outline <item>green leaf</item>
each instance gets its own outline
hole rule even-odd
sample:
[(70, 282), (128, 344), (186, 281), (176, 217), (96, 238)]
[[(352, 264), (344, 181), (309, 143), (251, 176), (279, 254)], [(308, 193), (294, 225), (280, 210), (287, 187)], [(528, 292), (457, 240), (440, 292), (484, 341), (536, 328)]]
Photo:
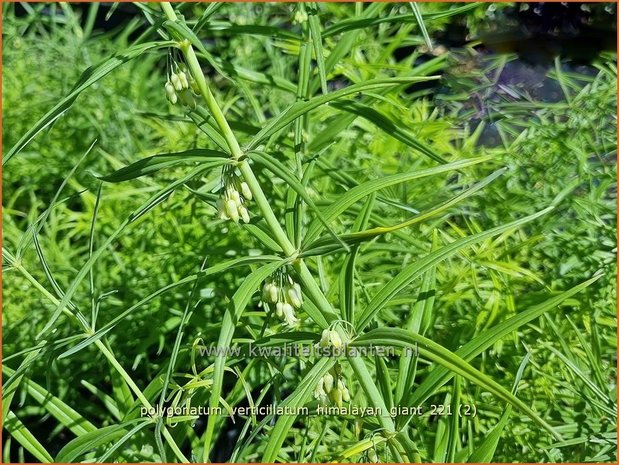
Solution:
[(131, 224), (136, 222), (140, 218), (166, 199), (175, 190), (210, 167), (200, 166), (185, 176), (169, 184), (154, 195), (140, 207), (136, 210), (107, 238), (82, 267), (68, 288), (44, 327), (36, 337), (39, 338), (52, 328), (58, 318), (68, 305), (70, 301), (83, 279), (84, 279), (101, 255), (106, 252), (115, 239)]
[(198, 273), (191, 275), (162, 287), (142, 299), (118, 315), (93, 334), (59, 355), (59, 359), (65, 358), (83, 349), (98, 340), (115, 327), (138, 308), (170, 290), (183, 285), (195, 282), (197, 280), (226, 271), (232, 268), (240, 266), (245, 266), (256, 263), (278, 260), (279, 257), (272, 255), (265, 255), (263, 256), (249, 256), (237, 258), (214, 265)]
[(320, 82), (323, 94), (328, 94), (327, 81), (327, 74), (322, 43), (321, 29), (317, 6), (313, 1), (308, 7), (308, 21), (311, 40), (313, 45)]
[(125, 428), (130, 425), (139, 422), (150, 422), (150, 420), (138, 419), (118, 425), (113, 425), (101, 428), (76, 438), (65, 445), (58, 453), (54, 462), (65, 463), (73, 463), (84, 454), (124, 436), (127, 432)]
[[(243, 313), (251, 297), (258, 289), (261, 283), (276, 270), (288, 262), (284, 260), (277, 261), (264, 265), (249, 275), (243, 282), (232, 298), (231, 302), (223, 316), (222, 324), (217, 345), (218, 355), (215, 360), (209, 407), (213, 410), (219, 405), (222, 389), (226, 358), (225, 353), (229, 349), (237, 324)], [(208, 459), (213, 438), (215, 426), (218, 416), (211, 413), (208, 418), (206, 431), (204, 437), (204, 460)]]
[[(400, 173), (371, 180), (352, 188), (344, 194), (335, 202), (328, 207), (324, 209), (323, 214), (325, 221), (331, 221), (355, 203), (371, 193), (391, 186), (421, 178), (460, 169), (490, 160), (490, 157), (479, 157), (475, 158), (462, 160), (446, 164), (423, 170)], [(313, 220), (308, 227), (304, 240), (304, 244), (308, 244), (315, 240), (323, 229), (322, 221)]]
[[(455, 354), (467, 361), (472, 359), (493, 345), (495, 342), (559, 305), (567, 299), (578, 293), (599, 279), (602, 275), (598, 275), (560, 294), (532, 307), (497, 325), (479, 335), (456, 351)], [(436, 367), (414, 391), (407, 405), (412, 406), (421, 405), (454, 375), (444, 367)]]
[(371, 240), (376, 237), (408, 227), (445, 212), (446, 210), (476, 193), (505, 172), (506, 168), (497, 171), (478, 183), (466, 190), (426, 212), (418, 215), (406, 221), (393, 226), (384, 226), (371, 229), (337, 236), (338, 242), (331, 238), (321, 238), (308, 245), (306, 250), (300, 256), (306, 256), (330, 253), (339, 249), (338, 243), (344, 243), (348, 245), (354, 245)]
[(135, 179), (139, 177), (155, 173), (159, 170), (185, 164), (198, 163), (203, 165), (207, 163), (211, 167), (219, 166), (225, 164), (228, 160), (228, 155), (223, 152), (213, 150), (201, 149), (192, 149), (183, 152), (160, 154), (139, 160), (108, 175), (102, 176), (97, 176), (99, 180), (115, 183)]
[[(339, 21), (332, 26), (327, 28), (323, 32), (323, 37), (329, 37), (342, 32), (366, 28), (388, 22), (397, 24), (410, 23), (414, 23), (419, 20), (415, 14), (405, 14), (401, 15), (394, 15), (376, 18), (352, 18)], [(424, 14), (423, 17), (429, 19), (453, 16), (461, 14), (478, 7), (481, 3), (475, 2), (454, 9), (441, 12)]]
[(285, 181), (307, 204), (316, 215), (318, 219), (329, 231), (333, 239), (343, 248), (348, 249), (347, 245), (340, 240), (316, 206), (303, 185), (293, 173), (284, 165), (273, 157), (261, 152), (254, 151), (250, 153), (250, 158), (261, 164), (273, 173)]
[(2, 426), (8, 431), (10, 435), (30, 453), (42, 463), (52, 463), (54, 460), (44, 447), (40, 443), (33, 434), (32, 434), (12, 411), (3, 411), (3, 416), (7, 417)]
[(346, 111), (353, 114), (368, 120), (394, 138), (435, 161), (445, 164), (447, 161), (439, 155), (430, 147), (418, 141), (416, 137), (409, 131), (400, 125), (394, 122), (384, 114), (370, 107), (354, 101), (344, 101), (342, 102), (333, 102), (331, 106), (340, 110)]
[(138, 44), (130, 47), (123, 51), (118, 53), (107, 60), (95, 66), (88, 68), (81, 76), (71, 92), (42, 117), (37, 122), (31, 129), (27, 131), (11, 149), (6, 154), (3, 158), (2, 165), (6, 164), (9, 160), (23, 149), (34, 137), (51, 124), (73, 105), (78, 96), (85, 90), (103, 78), (115, 69), (128, 61), (138, 57), (149, 51), (175, 46), (175, 42), (167, 41), (160, 41)]
[(245, 148), (246, 151), (250, 151), (256, 148), (259, 144), (285, 127), (301, 116), (320, 106), (337, 99), (341, 98), (354, 94), (387, 87), (392, 87), (437, 79), (437, 77), (399, 77), (397, 78), (392, 78), (371, 80), (364, 83), (355, 84), (329, 94), (311, 98), (310, 100), (298, 102), (289, 107), (277, 116), (271, 119), (269, 123), (257, 134)]
[[(507, 405), (499, 421), (486, 436), (480, 445), (469, 457), (467, 461), (469, 463), (491, 463), (495, 452), (499, 442), (500, 438), (509, 418), (512, 409), (512, 405)], [(524, 372), (524, 370), (530, 359), (531, 355), (529, 351), (524, 358), (520, 365), (513, 384), (512, 391), (515, 395)]]
[(561, 435), (549, 424), (544, 420), (530, 407), (492, 379), (473, 367), (467, 362), (456, 354), (431, 340), (411, 331), (397, 328), (379, 328), (371, 331), (359, 337), (349, 344), (353, 346), (392, 346), (417, 350), (428, 359), (465, 378), (493, 394), (500, 399), (516, 407), (528, 416), (537, 424), (546, 430), (558, 440), (562, 439)]
[[(42, 349), (43, 349), (47, 341), (40, 341), (42, 342), (26, 355), (17, 370), (13, 371), (2, 387), (2, 421), (6, 422), (6, 415), (9, 413), (11, 404), (13, 397), (23, 378), (25, 372), (38, 357)], [(4, 369), (9, 368), (4, 365)]]
[(467, 460), (468, 463), (491, 463), (503, 431), (509, 419), (512, 409), (511, 405), (508, 405), (502, 415), (499, 421), (486, 436), (480, 445)]
[[(96, 427), (76, 411), (58, 398), (52, 395), (48, 390), (31, 380), (28, 380), (25, 387), (29, 395), (62, 424), (77, 436), (83, 435), (87, 433), (95, 431)], [(15, 371), (3, 365), (2, 372), (8, 375), (12, 375)]]
[[(333, 359), (324, 357), (320, 359), (303, 378), (293, 393), (282, 402), (281, 406), (288, 406), (292, 412), (302, 407), (310, 400), (316, 385), (318, 381), (335, 363)], [(273, 463), (277, 458), (283, 443), (296, 419), (296, 415), (283, 415), (279, 417), (273, 428), (270, 432), (267, 444), (261, 460), (262, 463)]]
[(549, 207), (544, 210), (504, 225), (500, 226), (466, 237), (461, 238), (446, 246), (429, 254), (423, 258), (407, 266), (382, 288), (371, 300), (362, 314), (357, 325), (358, 332), (362, 331), (385, 305), (390, 299), (411, 282), (420, 275), (443, 260), (455, 254), (460, 250), (484, 239), (501, 233), (517, 227), (538, 218), (551, 211), (555, 207)]

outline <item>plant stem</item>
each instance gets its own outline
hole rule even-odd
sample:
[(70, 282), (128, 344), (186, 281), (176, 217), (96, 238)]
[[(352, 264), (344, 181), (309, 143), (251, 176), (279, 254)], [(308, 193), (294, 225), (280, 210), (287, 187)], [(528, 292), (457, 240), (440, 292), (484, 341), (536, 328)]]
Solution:
[[(238, 167), (248, 185), (261, 212), (275, 239), (288, 257), (292, 257), (298, 252), (284, 231), (276, 217), (267, 198), (264, 193), (247, 160), (241, 160), (244, 154), (222, 111), (213, 96), (208, 86), (203, 72), (196, 55), (190, 42), (186, 39), (180, 43), (180, 48), (186, 60), (189, 69), (200, 90), (200, 93), (229, 147), (233, 158), (239, 161)], [(302, 259), (296, 259), (293, 265), (306, 292), (322, 313), (328, 324), (337, 319), (338, 317), (307, 266)], [(376, 408), (388, 413), (383, 400), (370, 375), (364, 362), (351, 356), (349, 361), (366, 394)], [(177, 17), (169, 2), (161, 2), (161, 8), (170, 21), (176, 21)], [(385, 418), (381, 416), (379, 419), (383, 427), (390, 432), (396, 431), (394, 425), (390, 417)], [(204, 444), (203, 461), (208, 461), (210, 450), (210, 438), (208, 434)], [(401, 460), (401, 455), (391, 440), (387, 442), (395, 458)], [(326, 326), (317, 322), (322, 328)]]

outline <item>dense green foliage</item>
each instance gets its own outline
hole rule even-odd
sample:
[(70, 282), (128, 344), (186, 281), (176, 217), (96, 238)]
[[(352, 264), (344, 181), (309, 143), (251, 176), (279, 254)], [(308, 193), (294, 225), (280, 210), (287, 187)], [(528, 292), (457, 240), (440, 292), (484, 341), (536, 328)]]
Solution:
[[(14, 5), (3, 4), (3, 308), (3, 416), (5, 461), (233, 461), (614, 462), (616, 458), (616, 55), (605, 52), (588, 67), (568, 66), (558, 58), (544, 70), (544, 82), (561, 92), (551, 103), (499, 78), (519, 61), (512, 55), (479, 56), (470, 48), (423, 55), (421, 51), (454, 21), (476, 31), (507, 4), (212, 4), (174, 4), (180, 15), (175, 23), (155, 4), (139, 4), (136, 16), (117, 30), (102, 33), (91, 27), (97, 4), (79, 14), (66, 4), (32, 4), (18, 17)], [(173, 43), (191, 35), (206, 81), (247, 158), (235, 162), (253, 192), (249, 224), (219, 219), (217, 209), (223, 167), (236, 154), (197, 91), (197, 109), (168, 103), (164, 89), (173, 62), (191, 65)], [(327, 323), (354, 347), (375, 344), (397, 348), (397, 354), (337, 359), (351, 399), (346, 405), (361, 407), (421, 406), (424, 414), (316, 416), (315, 387), (335, 362), (332, 358), (247, 355), (248, 345), (317, 344)], [(304, 291), (297, 325), (287, 326), (260, 297), (261, 285), (276, 269), (286, 270)], [(161, 419), (139, 415), (144, 405), (223, 406), (224, 415)], [(51, 115), (56, 119), (25, 145), (21, 138), (95, 71), (114, 63), (113, 54), (127, 59)], [(308, 406), (310, 415), (224, 417), (227, 408), (270, 404)], [(245, 352), (229, 357), (202, 354), (201, 349), (235, 346)], [(433, 405), (476, 415), (438, 415)], [(265, 207), (247, 174), (253, 172), (267, 202)], [(396, 50), (411, 47), (412, 54), (396, 60)], [(190, 152), (153, 159), (151, 155)]]

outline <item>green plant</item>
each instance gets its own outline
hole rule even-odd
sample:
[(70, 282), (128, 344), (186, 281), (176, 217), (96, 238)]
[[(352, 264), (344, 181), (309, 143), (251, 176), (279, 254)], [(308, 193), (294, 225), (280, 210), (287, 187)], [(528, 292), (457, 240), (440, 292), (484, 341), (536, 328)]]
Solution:
[[(335, 5), (270, 5), (273, 21), (265, 25), (256, 5), (245, 14), (256, 23), (243, 23), (231, 5), (139, 5), (149, 25), (136, 42), (86, 71), (66, 96), (11, 144), (2, 161), (8, 172), (35, 137), (74, 106), (77, 98), (130, 61), (144, 77), (159, 65), (165, 68), (153, 79), (160, 107), (167, 97), (175, 114), (145, 112), (139, 117), (177, 142), (153, 138), (159, 154), (130, 161), (83, 141), (76, 152), (84, 152), (44, 204), (22, 200), (9, 183), (8, 239), (3, 255), (8, 285), (44, 309), (4, 360), (3, 424), (14, 440), (39, 461), (337, 461), (453, 462), (513, 459), (505, 426), (512, 421), (522, 429), (518, 456), (527, 461), (579, 458), (558, 452), (595, 436), (601, 446), (585, 452), (581, 459), (613, 460), (608, 417), (616, 410), (606, 358), (614, 325), (608, 318), (614, 267), (605, 249), (592, 264), (577, 255), (575, 272), (566, 278), (555, 270), (562, 241), (585, 240), (592, 226), (568, 230), (562, 216), (581, 206), (577, 216), (604, 226), (601, 237), (615, 237), (608, 192), (614, 169), (587, 160), (589, 145), (613, 147), (608, 138), (585, 142), (576, 152), (585, 173), (555, 172), (557, 182), (532, 196), (528, 176), (538, 181), (544, 173), (522, 172), (525, 160), (507, 156), (537, 129), (532, 123), (504, 151), (475, 149), (475, 135), (450, 134), (448, 122), (422, 99), (401, 100), (402, 88), (436, 80), (446, 61), (440, 56), (416, 67), (392, 62), (386, 49), (417, 27), (419, 45), (428, 39), (432, 22), (483, 8), (476, 4), (420, 10), (418, 5)], [(59, 431), (75, 435), (52, 455), (22, 417), (52, 415)], [(350, 351), (339, 357), (287, 356), (275, 351), (293, 347)], [(32, 314), (12, 300), (4, 322), (12, 332)], [(558, 416), (545, 413), (554, 396), (569, 402), (577, 395), (584, 399), (580, 410), (567, 408)], [(205, 47), (201, 35), (228, 34), (215, 44), (238, 50), (237, 58)], [(588, 436), (573, 427), (579, 423), (569, 412), (591, 412)], [(97, 409), (86, 408), (74, 396), (78, 382), (97, 403)], [(581, 310), (573, 322), (548, 316), (557, 307)], [(609, 65), (600, 71), (600, 96), (617, 76)], [(328, 417), (316, 414), (325, 405), (350, 408), (345, 414)], [(234, 444), (224, 445), (229, 413), (235, 419)], [(113, 169), (93, 161), (90, 176), (80, 166), (101, 153)], [(272, 406), (289, 410), (235, 413), (239, 407)], [(557, 144), (556, 128), (541, 112), (540, 123)], [(535, 375), (549, 372), (561, 389), (535, 381)], [(39, 405), (18, 411), (17, 392)], [(544, 140), (523, 146), (538, 153), (548, 150)], [(48, 387), (33, 372), (49, 365)], [(293, 18), (290, 30), (276, 22), (282, 12)], [(223, 8), (230, 8), (233, 22), (214, 19)], [(395, 350), (363, 357), (369, 346)], [(50, 388), (64, 375), (72, 378), (57, 391)], [(210, 414), (192, 414), (191, 406), (208, 406)], [(105, 366), (92, 365), (93, 353), (105, 360)], [(324, 10), (339, 21), (325, 25)], [(13, 213), (31, 207), (24, 220)], [(562, 369), (549, 370), (559, 359)], [(23, 263), (41, 264), (35, 271)]]

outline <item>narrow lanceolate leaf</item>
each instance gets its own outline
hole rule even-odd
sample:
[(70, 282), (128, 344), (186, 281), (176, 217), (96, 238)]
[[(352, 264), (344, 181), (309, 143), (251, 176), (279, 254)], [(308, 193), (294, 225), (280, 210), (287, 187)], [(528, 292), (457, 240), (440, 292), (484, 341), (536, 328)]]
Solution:
[[(217, 347), (217, 356), (215, 360), (213, 375), (213, 380), (209, 404), (212, 412), (219, 406), (222, 389), (226, 358), (225, 353), (230, 347), (236, 326), (252, 296), (266, 278), (286, 263), (283, 259), (275, 262), (264, 265), (249, 275), (243, 282), (233, 296), (230, 304), (224, 314)], [(212, 443), (215, 426), (218, 416), (211, 414), (208, 418), (206, 431), (204, 437), (204, 447), (203, 458), (207, 461)]]
[[(320, 359), (300, 382), (296, 390), (287, 398), (282, 402), (281, 406), (288, 406), (292, 412), (297, 411), (307, 403), (311, 398), (318, 381), (334, 364), (334, 359), (324, 357)], [(288, 435), (291, 427), (296, 419), (296, 415), (281, 415), (270, 433), (261, 463), (273, 463), (277, 458), (278, 454), (285, 439)]]
[[(460, 169), (490, 160), (490, 157), (477, 157), (458, 161), (423, 170), (415, 171), (387, 176), (369, 181), (354, 187), (341, 196), (338, 200), (322, 211), (324, 219), (329, 222), (345, 211), (351, 206), (371, 193), (385, 188), (425, 177)], [(317, 239), (323, 228), (322, 222), (316, 218), (309, 224), (304, 240), (304, 244), (309, 244)]]
[[(48, 390), (29, 379), (25, 386), (29, 395), (45, 409), (50, 414), (73, 433), (77, 436), (83, 435), (90, 432), (96, 431), (96, 427), (76, 411), (57, 397), (51, 394)], [(2, 372), (10, 376), (15, 372), (8, 367), (2, 365)]]
[[(405, 326), (405, 329), (424, 335), (428, 325), (423, 323), (431, 321), (435, 298), (436, 290), (436, 267), (433, 267), (424, 273), (418, 297), (412, 309)], [(400, 355), (395, 398), (399, 404), (405, 404), (408, 397), (414, 384), (417, 368), (417, 363), (418, 359), (417, 354), (412, 354), (408, 352)], [(433, 242), (432, 251), (436, 250), (438, 242), (438, 234), (436, 229), (433, 234)]]
[(316, 97), (304, 102), (298, 102), (294, 104), (274, 118), (253, 138), (246, 148), (247, 151), (255, 149), (259, 144), (288, 125), (301, 116), (308, 113), (314, 109), (329, 102), (354, 94), (387, 87), (392, 87), (437, 79), (438, 77), (433, 76), (431, 77), (403, 77), (371, 80), (364, 83), (356, 84), (352, 85), (340, 90)]
[(447, 161), (439, 155), (429, 146), (421, 142), (409, 131), (401, 125), (393, 121), (384, 114), (370, 107), (354, 101), (344, 101), (340, 102), (333, 102), (331, 106), (338, 109), (348, 112), (366, 119), (371, 122), (391, 136), (403, 143), (434, 160), (440, 163), (447, 163)]
[(128, 226), (135, 222), (144, 215), (153, 209), (167, 198), (172, 192), (210, 167), (208, 166), (199, 166), (183, 177), (169, 184), (154, 195), (134, 212), (94, 251), (92, 255), (79, 271), (55, 309), (44, 327), (36, 337), (39, 338), (53, 327), (60, 315), (67, 307), (80, 284), (103, 253), (107, 251), (110, 244), (126, 230)]
[[(351, 249), (351, 252), (344, 259), (339, 279), (340, 285), (340, 303), (345, 321), (352, 323), (354, 322), (355, 306), (355, 268), (356, 260), (359, 250), (358, 245)], [(353, 225), (353, 231), (358, 231), (367, 226), (369, 221), (376, 196), (374, 193), (369, 195), (359, 215)]]
[[(539, 317), (581, 291), (603, 276), (598, 275), (564, 292), (530, 308), (501, 323), (479, 335), (456, 351), (455, 354), (467, 361), (472, 359), (490, 347), (497, 341), (526, 324)], [(407, 405), (411, 406), (420, 405), (449, 380), (454, 374), (444, 367), (436, 367), (413, 392)]]
[(266, 255), (262, 256), (250, 256), (242, 257), (230, 260), (211, 266), (200, 272), (186, 277), (172, 283), (166, 285), (153, 292), (122, 312), (91, 335), (64, 352), (57, 358), (61, 359), (67, 357), (83, 349), (98, 340), (115, 327), (138, 308), (151, 301), (170, 290), (208, 277), (228, 270), (236, 267), (278, 260), (280, 257), (273, 255)]
[[(6, 414), (6, 421), (3, 421), (3, 426), (16, 441), (38, 460), (42, 463), (52, 463), (54, 460), (44, 447), (16, 416), (12, 411), (7, 411)], [(3, 410), (3, 417), (5, 414)]]
[(354, 346), (390, 346), (418, 350), (423, 355), (434, 362), (480, 386), (500, 399), (516, 407), (528, 416), (537, 424), (545, 429), (557, 439), (561, 441), (561, 435), (549, 424), (538, 415), (533, 409), (502, 386), (488, 376), (482, 373), (456, 354), (431, 340), (411, 331), (397, 328), (380, 328), (371, 331), (359, 337), (349, 345)]
[[(342, 20), (327, 28), (323, 32), (323, 37), (329, 37), (342, 32), (355, 30), (375, 26), (384, 23), (395, 23), (399, 24), (406, 23), (415, 23), (419, 20), (415, 14), (403, 14), (401, 15), (395, 15), (372, 18), (353, 18)], [(435, 13), (429, 13), (421, 15), (425, 19), (430, 19), (454, 16), (464, 13), (479, 6), (480, 2), (474, 2), (461, 7)]]
[(371, 240), (376, 237), (411, 226), (443, 213), (455, 205), (476, 193), (505, 172), (506, 168), (497, 171), (472, 187), (466, 190), (426, 212), (418, 215), (406, 221), (393, 226), (383, 227), (378, 227), (367, 230), (337, 236), (337, 241), (330, 237), (321, 238), (308, 245), (301, 256), (306, 256), (318, 254), (324, 254), (339, 250), (339, 243), (343, 243), (350, 246)]
[(108, 175), (102, 176), (97, 176), (100, 180), (114, 183), (133, 179), (158, 172), (159, 170), (185, 164), (202, 164), (209, 163), (210, 166), (217, 166), (225, 164), (228, 159), (228, 155), (223, 152), (205, 149), (192, 149), (186, 151), (174, 153), (161, 154), (145, 158), (135, 162)]
[(95, 66), (88, 68), (82, 75), (71, 92), (42, 117), (31, 129), (27, 131), (11, 149), (7, 153), (3, 158), (2, 165), (6, 164), (9, 160), (23, 149), (33, 138), (57, 119), (67, 110), (71, 107), (79, 95), (85, 90), (123, 64), (149, 51), (175, 46), (175, 43), (170, 41), (159, 41), (146, 43), (135, 45), (113, 56), (107, 60)]
[(123, 424), (104, 427), (81, 436), (74, 439), (68, 443), (60, 450), (55, 459), (55, 462), (64, 463), (73, 463), (84, 454), (109, 443), (124, 436), (127, 432), (126, 428), (131, 425), (137, 423), (149, 422), (152, 420), (138, 419)]
[[(33, 350), (27, 354), (17, 370), (13, 371), (7, 380), (2, 384), (2, 422), (6, 421), (6, 416), (9, 412), (12, 400), (16, 391), (20, 384), (25, 372), (38, 357), (41, 351), (45, 345), (46, 341), (41, 341), (41, 343)], [(9, 367), (4, 366), (6, 370)]]
[(498, 423), (489, 431), (480, 445), (467, 460), (468, 463), (491, 463), (494, 454), (502, 433), (509, 419), (512, 410), (511, 405), (508, 405), (502, 415)]
[[(512, 405), (507, 405), (498, 423), (491, 429), (478, 447), (469, 457), (467, 463), (491, 463), (503, 431), (507, 423), (512, 410)], [(530, 359), (531, 354), (529, 351), (521, 363), (515, 377), (512, 389), (512, 392), (515, 396), (525, 368)]]
[(324, 94), (328, 93), (327, 82), (327, 75), (325, 63), (324, 54), (322, 43), (320, 19), (318, 15), (318, 8), (316, 3), (311, 2), (308, 7), (308, 21), (311, 39), (313, 46), (322, 92)]
[(551, 211), (555, 207), (549, 207), (539, 212), (504, 225), (496, 227), (480, 233), (461, 238), (446, 246), (429, 254), (423, 258), (407, 266), (378, 292), (369, 303), (362, 314), (357, 325), (358, 332), (362, 331), (371, 321), (374, 317), (385, 305), (388, 301), (411, 282), (423, 273), (438, 263), (455, 254), (460, 250), (486, 238), (494, 236), (527, 223)]

